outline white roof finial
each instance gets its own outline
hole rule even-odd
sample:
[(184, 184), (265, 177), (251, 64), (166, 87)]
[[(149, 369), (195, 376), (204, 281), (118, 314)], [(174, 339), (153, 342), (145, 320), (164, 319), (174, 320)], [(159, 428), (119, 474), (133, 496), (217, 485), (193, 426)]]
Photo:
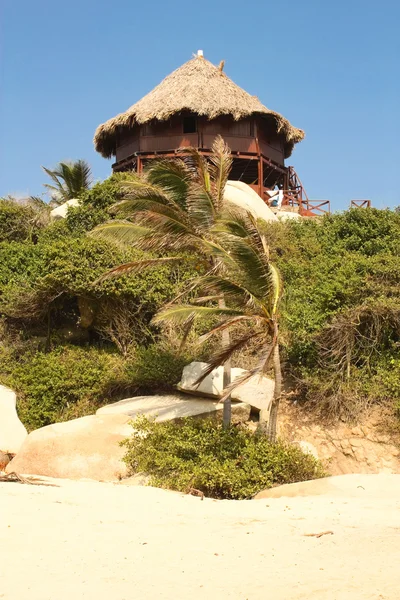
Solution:
[(204, 55), (203, 50), (198, 50), (197, 55), (199, 57), (203, 57)]

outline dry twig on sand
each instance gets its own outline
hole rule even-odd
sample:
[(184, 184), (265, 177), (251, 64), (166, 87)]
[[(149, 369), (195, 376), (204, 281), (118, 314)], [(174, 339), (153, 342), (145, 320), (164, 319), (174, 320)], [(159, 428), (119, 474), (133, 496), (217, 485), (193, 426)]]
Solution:
[(0, 475), (0, 482), (10, 482), (27, 484), (32, 485), (42, 485), (46, 486), (59, 487), (54, 484), (44, 482), (35, 478), (28, 479), (20, 475), (15, 472), (12, 472), (4, 475)]
[(309, 537), (314, 537), (319, 538), (325, 535), (333, 535), (334, 533), (333, 531), (329, 530), (328, 531), (324, 531), (319, 533), (307, 533), (303, 535)]

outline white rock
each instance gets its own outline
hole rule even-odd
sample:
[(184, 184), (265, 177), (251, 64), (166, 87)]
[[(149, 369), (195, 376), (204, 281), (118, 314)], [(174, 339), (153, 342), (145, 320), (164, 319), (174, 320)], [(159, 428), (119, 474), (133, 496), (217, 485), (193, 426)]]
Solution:
[[(215, 413), (216, 419), (222, 419), (223, 404), (216, 400), (194, 397), (190, 397), (178, 394), (172, 394), (170, 395), (144, 396), (125, 399), (105, 406), (97, 410), (96, 415), (103, 415), (120, 414), (127, 415), (133, 419), (140, 415), (146, 415), (150, 417), (154, 417), (157, 422), (172, 420), (187, 417), (213, 416)], [(250, 415), (250, 405), (241, 402), (236, 403), (232, 403), (232, 418), (233, 422), (243, 422), (247, 421)]]
[(274, 381), (266, 377), (255, 376), (232, 392), (232, 399), (250, 404), (252, 407), (262, 411), (265, 417), (269, 412), (271, 402), (273, 397), (274, 389)]
[(260, 218), (266, 221), (278, 221), (277, 217), (259, 195), (248, 185), (242, 182), (228, 180), (224, 192), (224, 199), (229, 202), (251, 213), (256, 219)]
[(79, 202), (80, 203), (78, 199), (70, 199), (64, 203), (54, 209), (50, 212), (50, 218), (53, 220), (62, 219), (66, 218), (68, 211), (69, 207), (75, 207), (79, 206)]
[(184, 367), (181, 380), (177, 386), (180, 391), (213, 397), (220, 397), (223, 390), (223, 372), (224, 370), (222, 366), (215, 369), (197, 386), (194, 384), (201, 375), (208, 365), (207, 363), (195, 361)]
[(132, 427), (128, 424), (130, 419), (125, 415), (114, 414), (97, 416), (93, 415), (47, 426), (34, 431), (29, 434), (16, 456), (6, 467), (6, 472), (14, 471), (20, 474), (30, 474), (71, 479), (92, 479), (100, 481), (112, 481), (126, 475), (127, 470), (122, 458), (126, 451), (118, 443), (132, 434)]
[[(184, 367), (181, 380), (177, 387), (182, 392), (201, 395), (209, 397), (221, 397), (223, 389), (223, 366), (214, 369), (197, 387), (195, 383), (207, 366), (207, 363), (195, 361)], [(234, 390), (231, 396), (233, 400), (244, 402), (259, 410), (268, 411), (273, 396), (274, 386), (274, 381), (266, 377), (253, 376), (254, 377)], [(231, 368), (231, 377), (232, 381), (246, 373), (246, 370), (238, 368)]]
[(26, 429), (19, 419), (16, 410), (16, 394), (10, 389), (4, 386), (0, 385), (0, 450), (6, 453), (15, 454), (18, 452), (27, 435), (27, 431)]

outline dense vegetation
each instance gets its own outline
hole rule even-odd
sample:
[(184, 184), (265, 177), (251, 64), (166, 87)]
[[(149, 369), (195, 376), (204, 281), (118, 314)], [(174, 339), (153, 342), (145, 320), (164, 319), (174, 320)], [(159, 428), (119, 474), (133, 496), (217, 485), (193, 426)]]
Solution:
[[(10, 199), (0, 200), (0, 382), (15, 388), (19, 394), (21, 418), (29, 428), (92, 412), (99, 405), (126, 395), (170, 388), (178, 381), (182, 365), (191, 359), (190, 350), (181, 356), (176, 330), (160, 329), (151, 324), (152, 317), (167, 301), (171, 300), (198, 271), (199, 265), (186, 260), (174, 265), (164, 264), (137, 274), (98, 282), (99, 275), (118, 264), (155, 255), (148, 252), (88, 236), (95, 226), (111, 218), (109, 208), (121, 198), (120, 181), (130, 176), (118, 175), (81, 193), (81, 206), (70, 210), (65, 221), (50, 223), (46, 206), (32, 203), (20, 205)], [(290, 373), (297, 379), (299, 394), (312, 408), (330, 416), (355, 417), (370, 403), (384, 403), (395, 413), (400, 411), (400, 213), (388, 211), (356, 209), (318, 221), (292, 222), (263, 226), (271, 249), (271, 255), (283, 275), (285, 294), (281, 311), (281, 347), (285, 357), (284, 375)], [(248, 367), (256, 354), (256, 348), (235, 360), (246, 359)]]
[(290, 370), (299, 380), (304, 397), (313, 407), (326, 415), (356, 418), (363, 409), (373, 403), (383, 402), (396, 412), (400, 410), (400, 218), (399, 212), (356, 209), (327, 217), (320, 221), (284, 224), (265, 228), (271, 243), (272, 253), (283, 275), (286, 293), (282, 316), (282, 325), (286, 355), (286, 371)]
[(179, 424), (172, 422), (156, 423), (140, 416), (133, 424), (135, 435), (125, 442), (127, 452), (124, 459), (132, 473), (144, 472), (150, 476), (150, 485), (176, 490), (188, 493), (192, 487), (210, 497), (232, 499), (243, 499), (250, 498), (263, 489), (276, 485), (307, 480), (324, 476), (323, 472), (318, 462), (310, 454), (304, 454), (298, 447), (278, 442), (273, 444), (263, 435), (255, 435), (245, 428), (233, 427), (226, 429), (210, 420), (183, 419)]
[(52, 223), (47, 219), (38, 219), (38, 210), (29, 205), (19, 205), (9, 200), (0, 200), (0, 382), (13, 387), (19, 394), (21, 416), (28, 429), (91, 412), (99, 405), (126, 394), (169, 388), (178, 381), (183, 366), (190, 357), (178, 354), (176, 337), (166, 332), (161, 339), (159, 330), (150, 326), (150, 320), (158, 309), (177, 294), (183, 285), (194, 273), (190, 262), (172, 266), (167, 265), (138, 274), (97, 283), (98, 278), (115, 264), (153, 255), (138, 250), (122, 248), (109, 241), (91, 238), (87, 234), (94, 226), (111, 217), (106, 209), (120, 198), (119, 185), (120, 177), (114, 177), (84, 193), (81, 206), (71, 210), (65, 220)]

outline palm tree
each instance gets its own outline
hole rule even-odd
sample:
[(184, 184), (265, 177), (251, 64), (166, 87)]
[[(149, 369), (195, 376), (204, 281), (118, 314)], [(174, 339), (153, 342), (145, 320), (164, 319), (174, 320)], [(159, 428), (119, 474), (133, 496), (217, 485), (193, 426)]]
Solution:
[[(276, 437), (277, 417), (281, 393), (282, 380), (278, 339), (278, 305), (282, 290), (279, 273), (269, 259), (269, 250), (264, 237), (260, 232), (254, 219), (250, 214), (243, 215), (237, 212), (232, 212), (217, 222), (211, 233), (213, 244), (211, 250), (217, 269), (212, 269), (197, 281), (198, 288), (205, 294), (205, 306), (191, 305), (170, 305), (160, 311), (154, 319), (154, 323), (170, 322), (181, 325), (208, 316), (216, 315), (221, 318), (221, 322), (200, 339), (201, 343), (222, 331), (228, 331), (242, 323), (250, 325), (247, 332), (216, 353), (198, 381), (199, 382), (215, 368), (226, 363), (234, 353), (244, 348), (253, 340), (259, 344), (259, 360), (257, 365), (232, 383), (225, 389), (222, 401), (238, 386), (266, 370), (272, 362), (274, 370), (275, 382), (274, 391), (266, 433), (273, 442)], [(214, 306), (209, 303), (223, 296), (229, 307)]]
[(54, 184), (43, 184), (51, 192), (51, 202), (58, 205), (72, 199), (78, 198), (84, 191), (90, 188), (92, 181), (91, 169), (88, 163), (84, 160), (79, 160), (74, 162), (61, 162), (52, 170), (42, 166), (42, 168), (51, 179)]
[[(122, 184), (125, 198), (113, 207), (113, 211), (119, 216), (129, 220), (114, 220), (97, 227), (91, 234), (123, 243), (133, 243), (141, 249), (162, 251), (196, 251), (204, 256), (209, 254), (210, 245), (209, 232), (221, 214), (224, 204), (224, 192), (232, 162), (230, 151), (220, 135), (214, 141), (209, 163), (196, 149), (184, 149), (186, 156), (183, 158), (154, 160), (141, 176), (134, 176)], [(116, 268), (112, 273), (117, 274), (129, 272), (130, 263)], [(132, 263), (135, 269), (137, 263)]]
[[(208, 160), (195, 149), (185, 149), (186, 158), (153, 161), (143, 176), (134, 177), (123, 184), (126, 197), (113, 208), (116, 214), (133, 220), (115, 220), (97, 227), (91, 234), (125, 243), (134, 243), (138, 247), (148, 250), (156, 250), (162, 253), (172, 250), (176, 252), (188, 251), (203, 256), (206, 265), (215, 270), (218, 265), (212, 252), (213, 245), (209, 232), (221, 216), (224, 205), (224, 191), (232, 163), (231, 152), (220, 135), (213, 142), (212, 152)], [(164, 257), (147, 261), (133, 262), (118, 266), (105, 275), (108, 277), (121, 275), (150, 266), (177, 259), (174, 257)], [(230, 425), (230, 397), (224, 404), (224, 426)], [(224, 371), (224, 386), (230, 383), (230, 361), (226, 361)], [(223, 347), (229, 345), (229, 332), (224, 330), (222, 341)], [(186, 324), (186, 336), (191, 326), (190, 318)], [(220, 308), (224, 309), (224, 298), (219, 299)]]

